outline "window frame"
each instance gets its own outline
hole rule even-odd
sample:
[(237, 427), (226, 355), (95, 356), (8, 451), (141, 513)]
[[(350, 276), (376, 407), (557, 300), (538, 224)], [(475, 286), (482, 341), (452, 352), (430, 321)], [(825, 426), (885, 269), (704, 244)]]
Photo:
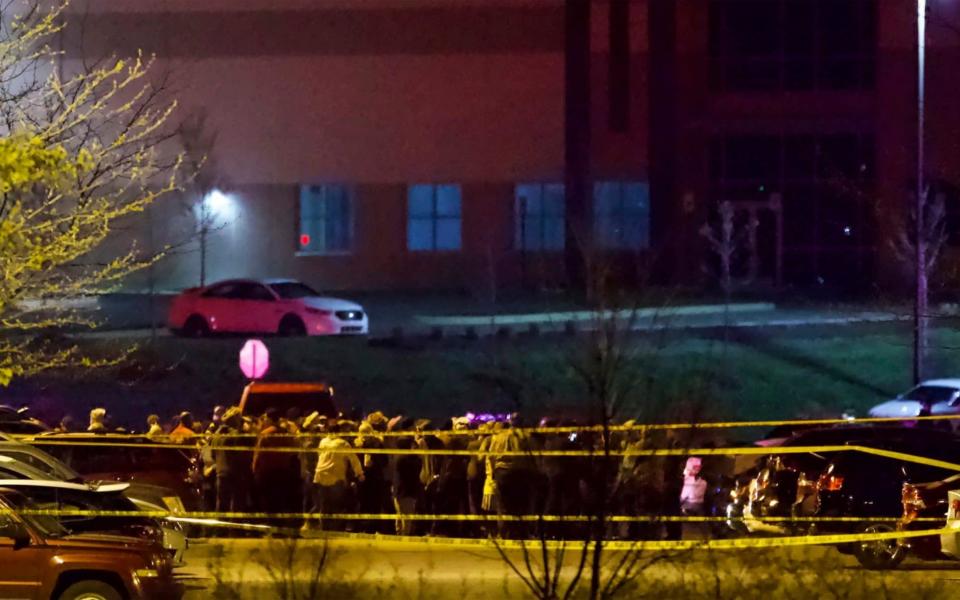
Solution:
[[(513, 216), (514, 220), (513, 249), (518, 252), (525, 253), (561, 253), (565, 251), (566, 245), (566, 194), (564, 182), (546, 181), (517, 182), (514, 187), (514, 197)], [(521, 190), (525, 187), (536, 187), (540, 196), (540, 212), (532, 215), (535, 222), (539, 224), (539, 244), (534, 246), (528, 245), (524, 235), (526, 231), (522, 221), (528, 220), (532, 213), (526, 211), (527, 219), (521, 220)], [(552, 187), (559, 188), (561, 202), (559, 214), (554, 214), (546, 210), (547, 189)], [(558, 246), (550, 246), (546, 244), (548, 228), (548, 223), (553, 220), (559, 220), (562, 235)]]
[[(595, 246), (599, 249), (606, 251), (639, 253), (649, 251), (652, 247), (652, 207), (649, 181), (634, 179), (595, 180), (593, 187), (593, 208), (592, 215), (593, 223), (592, 232)], [(632, 186), (643, 186), (646, 190), (646, 211), (634, 213), (645, 218), (643, 224), (644, 239), (641, 245), (630, 245), (626, 227), (622, 228), (617, 235), (617, 241), (614, 245), (605, 242), (612, 237), (601, 231), (601, 224), (605, 222), (615, 222), (611, 217), (622, 222), (627, 222), (626, 217), (635, 214), (628, 209), (627, 198), (627, 190)], [(619, 210), (608, 212), (601, 212), (599, 197), (601, 186), (617, 185), (618, 192), (617, 196)]]
[[(405, 246), (407, 252), (417, 254), (428, 253), (441, 254), (462, 252), (464, 247), (463, 240), (463, 191), (461, 183), (440, 182), (438, 183), (413, 183), (407, 185), (406, 194), (406, 235)], [(458, 229), (457, 248), (438, 248), (438, 226), (441, 221), (456, 221)], [(411, 226), (412, 222), (429, 222), (431, 226), (430, 242), (429, 247), (411, 248)], [(441, 214), (439, 210), (439, 190), (444, 187), (451, 187), (457, 190), (457, 212), (455, 216)], [(429, 214), (412, 214), (412, 203), (413, 191), (418, 188), (429, 188), (431, 195), (431, 205)]]
[[(267, 286), (259, 282), (242, 282), (237, 284), (237, 292), (238, 296), (232, 297), (230, 299), (242, 301), (255, 302), (275, 302), (277, 299), (273, 291)], [(252, 297), (244, 295), (247, 291), (260, 290), (263, 297)]]
[[(297, 210), (297, 230), (295, 239), (296, 249), (294, 254), (298, 257), (323, 256), (348, 256), (354, 254), (355, 244), (355, 189), (349, 184), (332, 182), (324, 183), (302, 184), (298, 187)], [(343, 249), (305, 249), (300, 243), (300, 237), (305, 234), (303, 210), (305, 191), (314, 188), (324, 188), (324, 193), (321, 198), (324, 204), (324, 211), (326, 211), (326, 188), (338, 187), (343, 190), (346, 201), (346, 215), (347, 247)], [(326, 224), (327, 220), (326, 216), (321, 220), (316, 220)]]

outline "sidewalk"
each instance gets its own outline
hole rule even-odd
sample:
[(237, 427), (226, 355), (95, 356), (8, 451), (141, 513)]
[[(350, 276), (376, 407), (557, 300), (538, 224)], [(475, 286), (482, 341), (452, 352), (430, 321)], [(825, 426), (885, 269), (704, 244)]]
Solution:
[[(781, 309), (770, 303), (750, 303), (725, 305), (702, 305), (638, 309), (634, 311), (620, 311), (617, 315), (620, 324), (638, 332), (649, 332), (673, 330), (700, 330), (728, 328), (783, 328), (849, 325), (867, 323), (889, 323), (910, 320), (910, 315), (884, 311)], [(384, 314), (368, 309), (371, 321), (371, 338), (392, 336), (397, 329), (402, 329), (403, 335), (411, 337), (435, 336), (448, 337), (507, 335), (527, 334), (534, 328), (539, 333), (562, 333), (570, 327), (577, 331), (590, 331), (598, 325), (598, 314), (590, 311), (577, 311), (484, 315), (434, 315), (412, 314), (404, 310), (390, 311)], [(129, 338), (144, 338), (151, 335), (151, 328), (139, 326), (113, 328), (78, 334), (79, 337), (102, 339)], [(161, 319), (157, 333), (164, 336), (170, 335)]]

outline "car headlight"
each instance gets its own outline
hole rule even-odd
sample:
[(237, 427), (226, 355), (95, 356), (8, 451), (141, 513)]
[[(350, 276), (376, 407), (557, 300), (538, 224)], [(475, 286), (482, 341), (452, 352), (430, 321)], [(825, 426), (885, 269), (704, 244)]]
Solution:
[(154, 569), (138, 569), (134, 571), (134, 576), (138, 579), (142, 580), (143, 579), (158, 578), (160, 575), (158, 570)]

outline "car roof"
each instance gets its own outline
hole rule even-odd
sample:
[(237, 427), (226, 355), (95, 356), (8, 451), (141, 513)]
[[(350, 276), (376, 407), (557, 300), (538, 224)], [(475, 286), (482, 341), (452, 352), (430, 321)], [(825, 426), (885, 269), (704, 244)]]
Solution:
[(0, 488), (41, 488), (92, 493), (112, 493), (126, 490), (129, 486), (129, 483), (114, 483), (97, 486), (52, 480), (20, 480), (0, 479)]
[(321, 382), (252, 382), (246, 386), (250, 393), (299, 393), (332, 391), (332, 388), (326, 384)]
[(942, 379), (934, 379), (921, 382), (920, 386), (932, 386), (956, 388), (956, 389), (960, 390), (960, 378), (944, 378)]
[(52, 439), (73, 439), (77, 440), (88, 439), (118, 441), (129, 441), (135, 443), (156, 443), (155, 441), (148, 438), (144, 435), (129, 434), (117, 432), (113, 433), (81, 432), (47, 432), (24, 438), (27, 443)]
[[(19, 439), (0, 434), (0, 452), (7, 450), (15, 450), (24, 453), (43, 457), (44, 458), (50, 457), (50, 455), (36, 446), (24, 442)], [(53, 432), (38, 433), (31, 437), (54, 435)]]
[(260, 279), (254, 278), (234, 278), (232, 279), (227, 279), (214, 282), (205, 286), (204, 289), (208, 289), (214, 287), (225, 284), (234, 283), (255, 283), (265, 285), (292, 283), (303, 283), (300, 281), (295, 279), (285, 278), (264, 278)]
[[(907, 427), (900, 425), (886, 425), (852, 424), (825, 428), (801, 431), (787, 438), (783, 445), (788, 446), (808, 445), (810, 441), (839, 442), (844, 443), (875, 440), (899, 440), (923, 438), (927, 440), (931, 438), (955, 440), (960, 441), (960, 438), (951, 432), (927, 428)], [(838, 445), (830, 443), (825, 445)]]

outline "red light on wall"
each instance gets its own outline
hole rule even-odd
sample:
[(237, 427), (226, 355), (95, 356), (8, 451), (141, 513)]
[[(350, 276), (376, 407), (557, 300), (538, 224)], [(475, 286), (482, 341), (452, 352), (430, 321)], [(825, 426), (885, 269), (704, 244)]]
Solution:
[(310, 235), (306, 234), (301, 234), (300, 237), (300, 243), (301, 247), (306, 247), (310, 245), (311, 239)]

